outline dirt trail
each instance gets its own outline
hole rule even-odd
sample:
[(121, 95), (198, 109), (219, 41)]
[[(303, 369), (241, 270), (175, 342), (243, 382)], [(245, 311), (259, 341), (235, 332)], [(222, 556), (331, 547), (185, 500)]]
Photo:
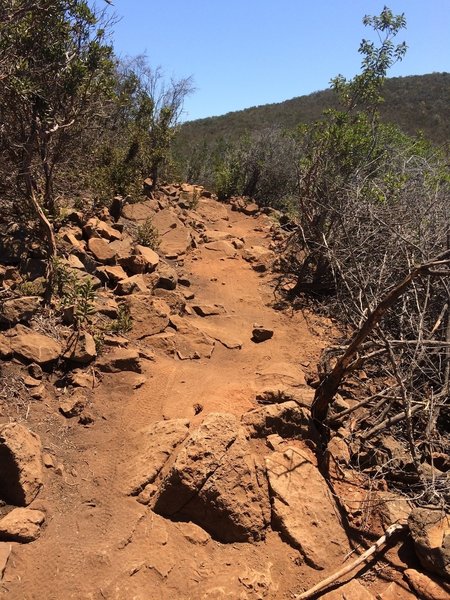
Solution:
[[(301, 364), (314, 363), (326, 341), (322, 322), (314, 332), (300, 313), (289, 314), (272, 309), (274, 300), (270, 274), (256, 272), (238, 251), (234, 253), (219, 244), (203, 245), (187, 255), (183, 269), (192, 282), (190, 289), (196, 296), (189, 304), (222, 305), (225, 313), (201, 318), (193, 313), (185, 318), (217, 338), (211, 359), (183, 360), (155, 351), (155, 360), (143, 360), (146, 383), (134, 390), (136, 375), (124, 372), (105, 376), (95, 390), (94, 405), (97, 418), (88, 429), (66, 420), (57, 413), (57, 403), (34, 408), (28, 422), (56, 457), (59, 468), (47, 471), (45, 488), (31, 508), (45, 506), (48, 515), (45, 529), (37, 542), (15, 547), (1, 588), (3, 597), (13, 600), (113, 599), (288, 598), (291, 592), (320, 579), (320, 574), (300, 564), (299, 554), (271, 531), (265, 541), (253, 544), (221, 544), (208, 538), (200, 528), (165, 520), (126, 494), (129, 472), (142, 444), (139, 432), (145, 426), (161, 419), (185, 417), (197, 422), (210, 412), (226, 411), (240, 415), (255, 407), (255, 394), (265, 374), (293, 371), (302, 380)], [(270, 245), (268, 216), (248, 217), (228, 209), (226, 218), (217, 218), (209, 211), (207, 229), (245, 239), (245, 247)], [(273, 338), (259, 345), (251, 341), (252, 326), (256, 323), (274, 330)], [(242, 348), (228, 349), (219, 340), (242, 344)]]

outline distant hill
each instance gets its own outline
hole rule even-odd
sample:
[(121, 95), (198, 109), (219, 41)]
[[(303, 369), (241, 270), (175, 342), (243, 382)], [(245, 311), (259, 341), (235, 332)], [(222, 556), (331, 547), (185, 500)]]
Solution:
[[(325, 109), (337, 106), (336, 96), (332, 90), (325, 90), (278, 103), (264, 105), (228, 113), (222, 116), (208, 118), (187, 122), (181, 126), (177, 141), (178, 150), (183, 154), (183, 150), (201, 142), (213, 142), (221, 138), (233, 141), (245, 133), (276, 126), (290, 129), (301, 123), (308, 123), (318, 119)], [(381, 108), (382, 119), (386, 122), (397, 123), (406, 133), (415, 134), (420, 130), (432, 143), (441, 144), (450, 140), (450, 73), (434, 73), (425, 75), (391, 78), (386, 81), (384, 93), (385, 101)]]

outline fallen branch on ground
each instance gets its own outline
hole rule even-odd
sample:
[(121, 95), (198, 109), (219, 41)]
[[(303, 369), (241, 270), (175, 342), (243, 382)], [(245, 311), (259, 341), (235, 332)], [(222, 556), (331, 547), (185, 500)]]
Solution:
[(407, 530), (407, 525), (398, 523), (390, 526), (382, 536), (367, 550), (354, 561), (320, 582), (308, 590), (294, 597), (299, 600), (303, 600), (309, 598), (352, 571), (358, 566), (365, 561), (384, 545), (392, 536), (394, 533)]

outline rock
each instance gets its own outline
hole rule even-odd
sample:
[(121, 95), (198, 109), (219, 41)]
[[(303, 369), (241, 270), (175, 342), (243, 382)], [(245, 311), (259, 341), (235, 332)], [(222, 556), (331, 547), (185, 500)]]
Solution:
[(93, 373), (91, 372), (82, 371), (81, 369), (76, 369), (70, 373), (68, 377), (68, 380), (71, 385), (75, 387), (85, 388), (92, 389), (95, 384), (95, 379)]
[(409, 586), (407, 590), (407, 585), (404, 583), (401, 585), (395, 582), (391, 582), (383, 591), (376, 596), (377, 600), (416, 600), (416, 595), (411, 592)]
[(385, 529), (394, 523), (403, 522), (407, 520), (411, 512), (411, 508), (405, 497), (397, 495), (391, 492), (377, 491), (376, 494), (375, 504), (379, 515), (380, 515), (382, 524)]
[(10, 338), (9, 338), (4, 335), (0, 333), (0, 359), (5, 360), (9, 359), (12, 357), (13, 353), (10, 343)]
[(134, 254), (132, 254), (118, 259), (118, 263), (124, 268), (127, 273), (136, 274), (141, 274), (145, 272), (147, 267), (146, 262), (143, 256)]
[(43, 373), (42, 369), (39, 365), (35, 363), (32, 363), (28, 365), (28, 371), (29, 375), (35, 379), (39, 380), (43, 378)]
[(0, 307), (0, 323), (11, 327), (19, 323), (28, 323), (33, 316), (39, 309), (41, 305), (42, 298), (38, 296), (22, 296), (24, 297), (14, 298), (8, 300), (4, 300)]
[(360, 582), (354, 579), (330, 592), (320, 596), (321, 600), (375, 600), (375, 598)]
[(124, 200), (122, 196), (117, 196), (112, 199), (109, 209), (109, 212), (112, 218), (116, 221), (119, 219), (122, 213), (122, 209), (124, 202)]
[(34, 379), (33, 377), (29, 376), (28, 376), (24, 378), (23, 381), (26, 387), (35, 388), (41, 385), (41, 380)]
[(128, 349), (120, 348), (104, 354), (97, 360), (96, 367), (101, 371), (111, 373), (123, 371), (131, 371), (141, 373), (142, 371), (138, 351), (133, 349)]
[(170, 308), (164, 300), (152, 297), (148, 294), (134, 294), (126, 298), (125, 304), (133, 321), (133, 329), (130, 335), (136, 339), (140, 339), (163, 332), (169, 324)]
[(178, 279), (175, 269), (166, 263), (161, 262), (158, 267), (157, 271), (158, 279), (155, 287), (169, 290), (173, 290), (177, 287)]
[(71, 361), (81, 364), (87, 364), (94, 360), (97, 355), (95, 340), (91, 334), (87, 332), (78, 332), (69, 339), (68, 348), (64, 354), (64, 358)]
[(159, 263), (159, 255), (155, 251), (150, 248), (141, 245), (137, 245), (135, 249), (138, 256), (143, 259), (145, 267), (145, 272), (150, 272), (154, 271), (157, 267)]
[(160, 236), (160, 240), (159, 251), (167, 258), (175, 258), (185, 254), (187, 250), (191, 245), (191, 235), (189, 229), (184, 225), (171, 208), (167, 208), (156, 213), (152, 220), (154, 227), (156, 227)]
[(180, 446), (173, 463), (157, 482), (158, 489), (153, 504), (153, 509), (160, 515), (177, 519), (190, 520), (199, 525), (220, 541), (226, 542), (256, 540), (263, 538), (270, 518), (270, 514), (265, 477), (257, 462), (256, 457), (251, 454), (245, 435), (234, 415), (222, 413), (214, 413), (207, 416), (198, 429), (191, 434)]
[(181, 532), (187, 541), (194, 545), (199, 545), (204, 546), (211, 540), (211, 536), (205, 531), (200, 527), (190, 522), (181, 522), (177, 524), (177, 527)]
[(242, 212), (246, 215), (248, 216), (252, 216), (256, 215), (259, 211), (259, 206), (255, 203), (250, 203), (248, 204), (247, 204), (242, 208)]
[(119, 281), (116, 288), (115, 293), (119, 295), (129, 295), (136, 291), (139, 293), (144, 293), (148, 292), (148, 288), (146, 283), (142, 275), (138, 274)]
[(214, 316), (215, 315), (225, 314), (226, 312), (225, 308), (221, 305), (216, 304), (212, 305), (206, 304), (193, 304), (192, 308), (196, 314), (202, 317)]
[(293, 400), (285, 403), (268, 405), (248, 412), (243, 415), (241, 421), (243, 425), (247, 428), (251, 437), (256, 438), (264, 438), (272, 434), (277, 434), (284, 438), (294, 438), (318, 440), (318, 435), (314, 425), (311, 420), (309, 411), (305, 408), (298, 406)]
[(17, 325), (14, 329), (8, 330), (7, 335), (9, 347), (18, 357), (31, 361), (40, 365), (49, 363), (58, 359), (62, 352), (62, 347), (60, 343), (53, 339), (42, 334), (38, 333), (27, 327), (22, 325)]
[(204, 247), (209, 250), (223, 254), (230, 258), (236, 257), (237, 253), (235, 248), (231, 242), (224, 240), (220, 240), (213, 242), (207, 243)]
[(185, 319), (177, 315), (170, 316), (170, 324), (176, 329), (177, 334), (174, 340), (176, 350), (178, 357), (182, 360), (188, 360), (206, 358), (210, 358), (214, 350), (215, 344), (214, 340), (198, 328)]
[(264, 326), (254, 326), (253, 330), (252, 331), (252, 338), (251, 338), (254, 343), (261, 343), (268, 340), (272, 338), (274, 333), (273, 330), (262, 327)]
[(65, 417), (70, 418), (80, 415), (86, 407), (88, 400), (82, 388), (76, 388), (73, 393), (69, 396), (65, 397), (60, 401), (59, 410)]
[(101, 280), (106, 283), (110, 283), (115, 284), (121, 280), (128, 278), (127, 274), (122, 267), (118, 265), (114, 266), (105, 265), (97, 268), (96, 273)]
[(110, 242), (109, 246), (115, 253), (117, 262), (122, 266), (126, 268), (124, 264), (122, 264), (122, 260), (129, 258), (133, 251), (133, 238), (127, 234), (123, 234), (122, 239)]
[(1, 544), (0, 542), (0, 581), (2, 580), (11, 552), (12, 548), (11, 544), (2, 542)]
[(114, 264), (116, 256), (114, 249), (104, 239), (100, 238), (90, 238), (88, 242), (88, 248), (89, 250), (99, 262), (107, 264)]
[(9, 503), (20, 506), (27, 506), (38, 494), (43, 484), (43, 475), (41, 457), (42, 449), (39, 437), (24, 426), (17, 423), (10, 423), (0, 427), (0, 497)]
[(83, 232), (87, 238), (98, 237), (113, 241), (114, 240), (121, 240), (122, 234), (118, 230), (103, 221), (94, 217), (89, 219), (83, 228)]
[(227, 209), (225, 205), (211, 200), (204, 197), (201, 197), (196, 208), (196, 212), (202, 217), (213, 223), (217, 222), (221, 220), (229, 220)]
[(69, 268), (74, 269), (83, 270), (86, 268), (85, 267), (81, 260), (74, 254), (70, 254), (67, 258), (67, 264)]
[(275, 257), (274, 253), (266, 248), (262, 246), (252, 246), (243, 250), (242, 255), (243, 258), (253, 266), (251, 267), (259, 272), (263, 272), (267, 270), (270, 264), (271, 264)]
[(249, 592), (254, 600), (263, 600), (270, 597), (275, 598), (275, 594), (278, 590), (278, 585), (274, 583), (271, 573), (272, 563), (268, 563), (267, 567), (265, 571), (258, 571), (247, 566), (245, 568), (242, 573), (238, 577), (239, 581)]
[(331, 568), (341, 561), (348, 551), (349, 547), (348, 541), (341, 523), (338, 517), (339, 511), (324, 479), (318, 469), (315, 457), (310, 450), (296, 446), (286, 448), (283, 452), (275, 452), (266, 458), (267, 473), (272, 497), (272, 526), (279, 530), (291, 545), (299, 550), (307, 564), (317, 570)]
[(127, 204), (122, 208), (122, 217), (129, 220), (137, 223), (144, 222), (149, 218), (153, 218), (155, 214), (154, 205), (153, 201), (145, 201), (143, 202), (139, 202)]
[(450, 587), (443, 582), (437, 582), (424, 574), (412, 569), (405, 569), (404, 574), (410, 586), (417, 596), (423, 600), (447, 600), (450, 596)]
[(258, 385), (264, 388), (276, 388), (280, 389), (280, 386), (288, 386), (293, 388), (298, 387), (304, 387), (306, 384), (304, 374), (296, 365), (289, 363), (279, 363), (270, 361), (264, 363), (264, 366), (256, 371)]
[(195, 326), (211, 338), (219, 342), (228, 349), (241, 349), (244, 343), (234, 335), (233, 328), (228, 325), (233, 317), (228, 317), (221, 319), (220, 323), (219, 323), (213, 319), (196, 319), (191, 322), (195, 322)]
[(423, 508), (416, 508), (411, 513), (408, 520), (408, 523), (415, 550), (420, 562), (424, 568), (450, 581), (450, 516), (437, 509), (435, 510)]
[(168, 305), (172, 314), (176, 314), (180, 315), (184, 314), (186, 306), (186, 302), (183, 295), (176, 291), (172, 291), (161, 288), (155, 288), (153, 291), (153, 296), (162, 299)]
[(14, 541), (24, 543), (30, 542), (36, 540), (40, 534), (40, 528), (45, 519), (45, 515), (42, 511), (25, 508), (15, 508), (3, 518), (0, 521), (0, 539), (8, 541)]
[(159, 473), (174, 450), (187, 436), (189, 432), (189, 421), (185, 419), (172, 419), (170, 420), (157, 422), (144, 429), (139, 432), (139, 443), (144, 446), (139, 455), (130, 466), (132, 473), (129, 493), (133, 495), (139, 494), (149, 483), (153, 483)]

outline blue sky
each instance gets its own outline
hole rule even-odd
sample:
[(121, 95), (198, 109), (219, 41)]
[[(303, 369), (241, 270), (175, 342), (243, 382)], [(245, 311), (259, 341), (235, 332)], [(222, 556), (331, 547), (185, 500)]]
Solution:
[(381, 2), (377, 0), (113, 0), (116, 14), (121, 20), (115, 25), (114, 41), (117, 54), (123, 56), (147, 53), (151, 65), (162, 67), (167, 77), (193, 76), (196, 90), (186, 101), (184, 119), (193, 119), (216, 115), (252, 106), (281, 101), (327, 88), (331, 78), (340, 73), (350, 78), (360, 70), (360, 56), (357, 51), (362, 37), (371, 37), (371, 30), (361, 25), (364, 14), (379, 14), (386, 3), (395, 13), (406, 13), (407, 27), (397, 39), (407, 43), (408, 51), (404, 60), (390, 71), (390, 76), (420, 74), (432, 72), (450, 71), (450, 0), (398, 0)]

